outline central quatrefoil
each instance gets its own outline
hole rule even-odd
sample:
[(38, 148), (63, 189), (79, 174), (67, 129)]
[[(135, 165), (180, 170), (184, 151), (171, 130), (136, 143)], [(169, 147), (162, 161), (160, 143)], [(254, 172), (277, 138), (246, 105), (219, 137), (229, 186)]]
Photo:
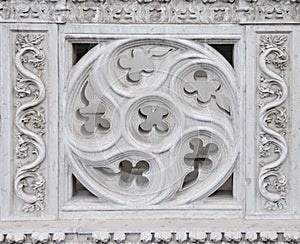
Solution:
[(147, 132), (149, 132), (154, 128), (160, 132), (167, 132), (168, 130), (168, 125), (164, 120), (168, 115), (169, 114), (168, 110), (163, 108), (159, 106), (152, 106), (148, 105), (139, 109), (139, 113), (144, 117), (145, 117), (145, 121), (140, 124), (139, 127), (142, 131)]
[(206, 197), (218, 189), (232, 172), (238, 151), (236, 130), (239, 126), (238, 119), (237, 86), (232, 69), (217, 52), (207, 45), (190, 41), (159, 39), (143, 39), (131, 40), (124, 39), (108, 41), (93, 49), (78, 62), (70, 75), (65, 116), (66, 124), (66, 136), (65, 145), (68, 151), (67, 159), (76, 177), (88, 190), (101, 199), (99, 205), (104, 204), (106, 209), (110, 205), (113, 210), (115, 204), (145, 209), (149, 206), (157, 208), (163, 203), (164, 207), (188, 204)]

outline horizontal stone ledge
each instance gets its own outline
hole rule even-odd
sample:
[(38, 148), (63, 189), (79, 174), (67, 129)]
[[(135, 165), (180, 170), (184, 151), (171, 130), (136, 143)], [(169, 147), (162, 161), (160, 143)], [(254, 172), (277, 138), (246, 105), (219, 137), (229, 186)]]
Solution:
[(111, 233), (116, 232), (131, 233), (154, 232), (198, 232), (239, 232), (243, 233), (250, 232), (266, 232), (271, 231), (280, 233), (300, 230), (300, 220), (292, 219), (287, 220), (279, 219), (259, 219), (255, 220), (231, 219), (191, 219), (138, 219), (134, 220), (126, 219), (115, 219), (111, 220), (97, 219), (84, 219), (80, 220), (64, 220), (42, 221), (38, 220), (24, 221), (0, 221), (0, 233), (4, 234), (11, 233), (21, 233), (29, 234), (33, 232), (46, 232), (51, 233), (58, 232), (71, 233), (90, 234), (94, 232), (107, 232)]
[(273, 231), (263, 232), (199, 232), (195, 231), (193, 232), (149, 232), (135, 233), (113, 232), (97, 232), (81, 234), (79, 233), (73, 233), (56, 232), (52, 233), (44, 232), (33, 232), (28, 234), (19, 232), (15, 233), (0, 234), (0, 243), (11, 243), (237, 243), (285, 243), (298, 243), (300, 240), (300, 232), (292, 232), (292, 231), (281, 233)]

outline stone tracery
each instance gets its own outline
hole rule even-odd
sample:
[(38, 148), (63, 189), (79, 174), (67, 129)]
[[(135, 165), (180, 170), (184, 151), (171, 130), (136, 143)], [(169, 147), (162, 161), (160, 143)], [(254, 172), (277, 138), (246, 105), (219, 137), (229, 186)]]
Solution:
[[(73, 106), (80, 102), (78, 92), (85, 92), (85, 97), (97, 108), (97, 101), (104, 108), (109, 100), (114, 97), (115, 103), (110, 114), (118, 107), (121, 113), (120, 120), (110, 119), (111, 127), (110, 132), (104, 134), (110, 140), (115, 140), (115, 144), (108, 147), (103, 147), (101, 141), (102, 135), (95, 133), (93, 137), (98, 146), (94, 146), (93, 160), (88, 156), (86, 149), (72, 140), (80, 141), (82, 137), (79, 132), (76, 136), (70, 129), (67, 135), (70, 140), (70, 163), (73, 168), (86, 164), (86, 170), (73, 172), (85, 186), (100, 198), (126, 205), (134, 205), (138, 202), (147, 205), (170, 201), (174, 204), (181, 204), (192, 200), (190, 196), (194, 199), (200, 199), (215, 191), (230, 173), (234, 166), (237, 150), (234, 145), (236, 124), (222, 110), (235, 111), (233, 118), (237, 118), (238, 114), (235, 110), (228, 109), (235, 106), (236, 92), (233, 88), (229, 90), (224, 87), (235, 87), (236, 85), (229, 65), (217, 59), (218, 54), (211, 49), (191, 42), (184, 42), (155, 39), (149, 42), (145, 40), (122, 40), (109, 43), (104, 47), (96, 50), (99, 54), (93, 53), (94, 57), (98, 56), (86, 70), (92, 70), (91, 75), (87, 74), (79, 82), (84, 83), (88, 78), (90, 87), (88, 91), (93, 91), (97, 99), (93, 100), (91, 94), (87, 94), (87, 88), (79, 84), (81, 88), (77, 91), (70, 87), (70, 99), (74, 103), (69, 103), (66, 114), (68, 127), (72, 128), (77, 124)], [(200, 97), (201, 106), (197, 105), (191, 107), (190, 95), (196, 92), (193, 83), (197, 82), (197, 93), (205, 95)], [(116, 124), (122, 127), (121, 140), (113, 137), (114, 128)], [(98, 117), (92, 117), (94, 121), (88, 125), (97, 127), (99, 123)], [(208, 103), (211, 96), (216, 97), (216, 104)], [(143, 186), (143, 198), (140, 197), (139, 183)], [(193, 194), (188, 192), (201, 187), (203, 191), (198, 191)], [(218, 96), (226, 98), (226, 102), (220, 103)], [(83, 61), (90, 63), (88, 53)], [(125, 52), (131, 55), (129, 59), (124, 56)], [(197, 110), (198, 116), (189, 111)], [(146, 71), (152, 75), (140, 75)], [(211, 181), (216, 175), (219, 180)], [(181, 101), (174, 105), (174, 99)], [(191, 81), (188, 77), (194, 77), (195, 81)], [(74, 67), (77, 73), (80, 67)], [(141, 89), (148, 91), (142, 94)], [(140, 50), (138, 54), (132, 50)], [(151, 57), (151, 67), (148, 65)], [(126, 188), (128, 193), (122, 193)], [(102, 108), (100, 115), (105, 112)], [(76, 75), (72, 79), (79, 79)], [(191, 156), (190, 149), (194, 150)], [(195, 162), (191, 162), (193, 156)], [(180, 65), (180, 69), (175, 68)], [(204, 183), (209, 180), (209, 184)]]

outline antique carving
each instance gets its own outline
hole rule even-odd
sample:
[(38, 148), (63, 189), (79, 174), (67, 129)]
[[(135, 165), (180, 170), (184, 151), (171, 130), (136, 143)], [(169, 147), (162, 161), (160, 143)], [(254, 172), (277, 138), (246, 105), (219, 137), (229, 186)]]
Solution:
[(1, 58), (1, 150), (0, 243), (218, 243), (299, 243), (300, 208), (297, 194), (299, 167), (297, 160), (300, 134), (299, 129), (298, 92), (299, 58), (297, 53), (300, 22), (300, 0), (0, 0)]
[(230, 114), (230, 106), (227, 99), (223, 96), (218, 94), (219, 93), (215, 92), (219, 90), (221, 86), (220, 81), (216, 80), (208, 80), (207, 78), (207, 74), (205, 71), (199, 70), (194, 73), (194, 76), (195, 82), (191, 82), (187, 83), (184, 87), (184, 91), (188, 94), (192, 95), (195, 94), (197, 95), (197, 100), (201, 103), (206, 103), (210, 101), (212, 97), (216, 99), (216, 102), (219, 107), (224, 110)]
[(283, 234), (286, 241), (289, 242), (296, 242), (296, 243), (300, 241), (300, 236), (298, 232), (289, 231), (291, 232), (286, 232)]
[(267, 241), (273, 242), (277, 241), (278, 237), (277, 233), (275, 232), (271, 232), (271, 231), (269, 232), (262, 232), (260, 233), (260, 237), (263, 242), (269, 242)]
[(38, 210), (44, 210), (45, 206), (44, 200), (45, 194), (45, 179), (42, 172), (39, 170), (40, 164), (44, 161), (45, 155), (45, 143), (43, 138), (45, 125), (45, 120), (44, 109), (40, 106), (45, 98), (45, 88), (42, 78), (45, 61), (45, 55), (42, 48), (42, 43), (45, 37), (41, 34), (16, 34), (16, 51), (15, 60), (17, 75), (15, 90), (17, 99), (16, 102), (16, 123), (18, 143), (16, 148), (17, 168), (15, 178), (15, 193), (24, 203), (23, 210), (27, 212), (32, 212)]
[(258, 241), (258, 237), (257, 233), (253, 232), (247, 232), (245, 235), (245, 240), (250, 243), (256, 243), (257, 239)]
[(147, 186), (148, 182), (149, 182), (148, 178), (144, 176), (144, 174), (149, 168), (149, 163), (145, 161), (138, 161), (134, 167), (131, 162), (127, 161), (122, 161), (119, 165), (121, 172), (120, 180), (124, 183), (130, 187), (132, 183), (138, 185), (136, 186), (142, 187)]
[(49, 241), (50, 237), (49, 233), (45, 232), (34, 232), (31, 234), (31, 238), (34, 243), (47, 243)]
[(53, 236), (52, 238), (55, 243), (64, 243), (66, 238), (66, 234), (62, 232), (55, 232), (54, 234), (53, 232)]
[(187, 232), (181, 231), (171, 231), (173, 232), (164, 231), (133, 233), (114, 232), (96, 231), (91, 233), (86, 231), (73, 234), (75, 233), (53, 232), (44, 232), (20, 233), (16, 233), (0, 234), (0, 241), (7, 243), (53, 243), (63, 243), (67, 240), (73, 242), (78, 242), (79, 238), (87, 238), (92, 241), (98, 243), (108, 243), (110, 242), (115, 243), (134, 242), (149, 243), (147, 242), (156, 243), (170, 243), (174, 242), (179, 243), (207, 243), (209, 244), (218, 243), (278, 243), (276, 242), (285, 243), (296, 243), (300, 241), (299, 232), (293, 231), (283, 231), (279, 233), (272, 231), (253, 232), (249, 231), (245, 232), (233, 231), (216, 232), (192, 231)]
[(218, 149), (217, 145), (213, 143), (210, 143), (204, 146), (202, 140), (198, 138), (193, 138), (189, 143), (190, 149), (193, 151), (188, 153), (184, 156), (184, 161), (187, 165), (192, 166), (194, 167), (193, 171), (189, 173), (185, 176), (184, 181), (182, 188), (184, 188), (194, 183), (195, 180), (197, 180), (199, 173), (199, 167), (201, 167), (201, 171), (206, 172), (207, 172), (212, 169), (213, 165), (212, 166), (212, 162), (210, 159), (210, 155), (217, 153)]
[(3, 20), (15, 20), (22, 21), (35, 20), (49, 22), (107, 23), (149, 23), (154, 22), (158, 23), (165, 22), (163, 23), (173, 22), (178, 23), (185, 22), (190, 23), (223, 22), (235, 22), (235, 0), (203, 0), (198, 2), (194, 1), (164, 0), (115, 0), (111, 1), (99, 0), (87, 0), (85, 1), (79, 0), (54, 1), (50, 0), (42, 2), (37, 0), (33, 1), (26, 0), (22, 0), (21, 3), (2, 1), (0, 3), (0, 18)]
[(299, 22), (299, 13), (298, 15), (299, 7), (297, 1), (291, 0), (283, 0), (279, 1), (267, 0), (246, 0), (241, 2), (238, 11), (241, 15), (240, 16), (240, 22), (271, 22), (269, 23), (276, 22), (281, 22), (281, 20)]
[(189, 241), (192, 243), (196, 243), (200, 242), (201, 243), (205, 243), (206, 240), (207, 242), (207, 234), (203, 232), (192, 232), (188, 233), (189, 235)]
[(222, 239), (222, 233), (217, 232), (213, 232), (211, 233), (210, 234), (210, 239), (212, 243), (217, 243), (221, 241)]
[(203, 0), (199, 1), (191, 0), (116, 0), (109, 1), (101, 0), (46, 0), (42, 2), (38, 0), (21, 0), (20, 3), (15, 1), (6, 1), (2, 0), (0, 3), (0, 19), (4, 21), (14, 20), (24, 22), (32, 20), (48, 22), (92, 23), (192, 23), (221, 23), (252, 22), (262, 21), (266, 22), (273, 21), (287, 20), (296, 22), (299, 21), (299, 0), (284, 0), (280, 1), (268, 0), (244, 0), (240, 1), (230, 0)]
[(140, 129), (141, 129), (146, 132), (150, 132), (151, 131), (153, 127), (159, 131), (160, 132), (167, 132), (168, 130), (168, 124), (164, 122), (164, 119), (169, 115), (168, 110), (165, 109), (158, 106), (153, 108), (152, 106), (146, 106), (139, 109), (140, 114), (144, 117), (145, 117), (145, 121), (144, 121), (139, 125)]
[(102, 130), (108, 130), (110, 127), (110, 121), (104, 118), (106, 110), (105, 105), (99, 102), (99, 100), (93, 91), (89, 84), (87, 84), (84, 90), (83, 94), (83, 98), (87, 100), (88, 105), (84, 107), (79, 109), (78, 112), (81, 116), (85, 118), (85, 121), (82, 127), (83, 130), (88, 133), (93, 133), (95, 129)]
[(238, 243), (242, 241), (242, 237), (243, 238), (241, 233), (237, 232), (226, 232), (224, 235), (224, 239), (229, 243), (235, 242), (239, 242)]
[(282, 209), (286, 207), (286, 190), (287, 180), (285, 175), (281, 170), (281, 165), (287, 160), (288, 145), (285, 137), (287, 124), (287, 117), (286, 110), (283, 106), (285, 105), (288, 95), (288, 90), (286, 80), (286, 71), (288, 64), (288, 55), (286, 45), (288, 39), (288, 35), (262, 35), (260, 39), (260, 49), (259, 60), (260, 78), (258, 90), (260, 96), (259, 109), (259, 119), (260, 135), (259, 152), (260, 156), (259, 189), (261, 194), (266, 200), (265, 209), (270, 210)]
[(25, 238), (26, 238), (24, 233), (8, 233), (6, 236), (6, 241), (9, 243), (23, 243), (25, 242)]
[(121, 67), (125, 69), (129, 69), (127, 76), (128, 80), (135, 82), (139, 81), (141, 79), (140, 77), (142, 74), (142, 72), (148, 73), (152, 73), (154, 70), (153, 64), (150, 59), (152, 55), (148, 55), (144, 50), (138, 50), (134, 49), (131, 51), (131, 55), (130, 59), (123, 57), (119, 59), (119, 63)]
[(106, 232), (94, 232), (93, 231), (92, 236), (93, 241), (97, 242), (95, 243), (100, 242), (105, 242), (103, 243), (109, 242), (110, 238), (111, 240), (110, 233)]
[[(155, 205), (159, 203), (172, 204), (182, 204), (206, 197), (220, 186), (232, 172), (237, 155), (236, 132), (238, 112), (236, 108), (236, 94), (238, 90), (231, 66), (217, 57), (221, 55), (207, 45), (192, 42), (157, 39), (150, 40), (139, 39), (113, 41), (101, 46), (97, 46), (85, 55), (75, 66), (70, 75), (65, 115), (66, 119), (66, 146), (68, 150), (68, 161), (79, 181), (90, 191), (101, 199), (118, 204), (134, 207)], [(108, 120), (107, 129), (100, 130), (102, 119)], [(223, 99), (222, 104), (217, 96)]]

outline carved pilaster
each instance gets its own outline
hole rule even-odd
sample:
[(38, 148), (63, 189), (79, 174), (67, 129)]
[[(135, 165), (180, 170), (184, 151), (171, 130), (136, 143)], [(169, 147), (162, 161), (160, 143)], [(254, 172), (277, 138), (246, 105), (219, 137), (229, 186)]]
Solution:
[(266, 201), (265, 206), (265, 210), (274, 210), (286, 208), (286, 193), (287, 179), (281, 168), (282, 164), (286, 162), (288, 154), (288, 146), (286, 138), (287, 128), (287, 122), (286, 101), (288, 97), (288, 90), (286, 76), (286, 71), (288, 67), (288, 59), (289, 57), (287, 47), (288, 39), (288, 35), (268, 35), (260, 35), (259, 66), (259, 72), (260, 78), (258, 86), (259, 104), (259, 112), (258, 116), (259, 122), (259, 160), (260, 166), (258, 184), (259, 182), (259, 191)]
[(57, 49), (52, 44), (57, 42), (57, 26), (15, 24), (2, 25), (2, 34), (7, 38), (2, 38), (1, 59), (1, 101), (3, 105), (1, 109), (1, 167), (2, 173), (1, 178), (1, 188), (4, 196), (1, 200), (1, 217), (6, 220), (27, 219), (52, 219), (57, 210), (57, 182), (58, 144), (57, 123), (58, 119), (57, 90)]
[(39, 169), (44, 160), (46, 155), (45, 144), (43, 137), (45, 133), (45, 125), (46, 121), (42, 105), (46, 95), (45, 86), (43, 80), (43, 72), (46, 58), (42, 47), (45, 35), (41, 34), (17, 34), (15, 43), (16, 47), (15, 62), (17, 73), (15, 88), (16, 102), (16, 119), (15, 123), (17, 130), (17, 137), (16, 156), (17, 168), (15, 178), (15, 192), (18, 197), (24, 201), (23, 209), (26, 213), (45, 209), (45, 178), (43, 174)]

